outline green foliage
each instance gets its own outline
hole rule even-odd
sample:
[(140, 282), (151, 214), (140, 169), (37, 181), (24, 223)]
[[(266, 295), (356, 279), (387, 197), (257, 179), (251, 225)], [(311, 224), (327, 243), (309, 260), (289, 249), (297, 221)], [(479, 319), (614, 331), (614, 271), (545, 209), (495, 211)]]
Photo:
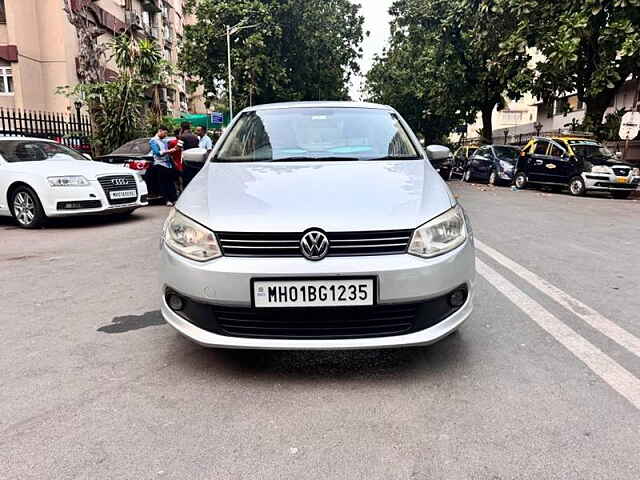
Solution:
[(393, 17), (391, 46), (384, 56), (377, 59), (374, 67), (367, 77), (368, 90), (372, 99), (393, 105), (409, 117), (413, 124), (428, 138), (442, 136), (463, 122), (474, 120), (477, 111), (482, 111), (485, 136), (490, 140), (492, 131), (491, 116), (494, 107), (503, 105), (503, 93), (517, 99), (527, 86), (521, 74), (530, 58), (525, 43), (519, 44), (513, 43), (509, 48), (501, 43), (501, 38), (518, 28), (517, 20), (503, 13), (507, 0), (395, 0), (391, 10)]
[(506, 12), (511, 16), (519, 19), (518, 27), (503, 39), (505, 52), (522, 43), (535, 48), (544, 56), (527, 72), (531, 79), (531, 87), (534, 93), (548, 100), (576, 92), (580, 100), (587, 104), (586, 123), (594, 127), (597, 134), (602, 128), (602, 118), (617, 90), (631, 74), (640, 72), (640, 0), (564, 0), (560, 2), (551, 2), (547, 0), (508, 0)]
[(114, 38), (107, 46), (119, 70), (119, 77), (111, 82), (80, 83), (72, 87), (68, 86), (58, 88), (58, 93), (74, 98), (81, 98), (88, 106), (92, 122), (94, 137), (91, 142), (97, 154), (109, 152), (130, 140), (147, 134), (150, 128), (160, 123), (159, 108), (148, 109), (148, 92), (157, 93), (158, 85), (166, 85), (169, 81), (172, 69), (162, 58), (159, 48), (150, 40), (133, 38), (126, 35), (121, 35)]
[(190, 0), (187, 5), (197, 17), (197, 23), (186, 26), (180, 65), (185, 72), (203, 83), (206, 91), (218, 97), (223, 96), (227, 88), (227, 59), (226, 26), (243, 25), (259, 25), (254, 28), (239, 31), (232, 36), (232, 55), (234, 102), (240, 107), (252, 104), (292, 100), (346, 99), (348, 83), (352, 73), (358, 71), (357, 59), (361, 56), (360, 44), (363, 37), (363, 19), (359, 14), (359, 7), (348, 0)]

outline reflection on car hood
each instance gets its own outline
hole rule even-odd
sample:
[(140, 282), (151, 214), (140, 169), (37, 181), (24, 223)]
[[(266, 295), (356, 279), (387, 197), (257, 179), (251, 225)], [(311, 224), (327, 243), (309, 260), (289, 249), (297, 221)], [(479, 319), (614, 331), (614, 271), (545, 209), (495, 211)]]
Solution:
[(45, 161), (21, 162), (14, 162), (9, 164), (12, 170), (39, 175), (46, 177), (51, 176), (64, 176), (79, 175), (83, 176), (89, 180), (96, 180), (98, 176), (124, 174), (130, 175), (134, 172), (127, 168), (122, 167), (101, 162), (76, 160), (43, 160)]
[(387, 161), (276, 163), (208, 163), (192, 182), (180, 198), (177, 207), (183, 213), (215, 231), (252, 232), (299, 232), (315, 227), (330, 231), (354, 231), (412, 229), (449, 209), (455, 202), (446, 185), (427, 161)]

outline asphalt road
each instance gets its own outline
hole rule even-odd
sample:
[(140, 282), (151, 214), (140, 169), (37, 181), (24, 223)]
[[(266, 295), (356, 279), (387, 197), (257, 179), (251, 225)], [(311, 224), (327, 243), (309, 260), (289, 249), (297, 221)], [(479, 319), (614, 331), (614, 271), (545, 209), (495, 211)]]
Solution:
[(639, 479), (640, 468), (640, 202), (510, 190), (455, 182), (452, 186), (472, 218), (478, 244), (479, 275), (475, 315), (459, 333), (432, 347), (407, 350), (351, 352), (233, 352), (202, 349), (179, 336), (158, 316), (158, 236), (167, 208), (147, 207), (126, 221), (103, 218), (64, 221), (42, 231), (20, 231), (7, 220), (0, 220), (0, 346), (0, 478), (5, 479), (481, 479)]

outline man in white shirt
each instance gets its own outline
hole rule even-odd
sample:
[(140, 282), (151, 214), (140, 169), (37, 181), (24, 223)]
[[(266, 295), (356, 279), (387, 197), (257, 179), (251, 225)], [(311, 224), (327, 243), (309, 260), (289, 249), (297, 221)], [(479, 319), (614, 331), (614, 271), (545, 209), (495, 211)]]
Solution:
[(213, 143), (210, 137), (208, 136), (205, 128), (199, 125), (196, 130), (196, 134), (199, 138), (199, 147), (208, 151), (213, 148)]

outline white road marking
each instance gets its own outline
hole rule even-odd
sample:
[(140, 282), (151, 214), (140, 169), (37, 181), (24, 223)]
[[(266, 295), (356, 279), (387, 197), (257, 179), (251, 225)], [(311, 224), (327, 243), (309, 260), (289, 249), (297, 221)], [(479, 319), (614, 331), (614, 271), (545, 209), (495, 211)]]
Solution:
[(526, 281), (580, 318), (586, 323), (595, 329), (640, 358), (640, 339), (601, 314), (524, 267), (513, 261), (499, 252), (476, 239), (475, 244), (479, 250)]
[(481, 261), (477, 259), (477, 272), (504, 295), (517, 307), (591, 369), (597, 375), (633, 405), (640, 410), (640, 380), (592, 344), (569, 327), (538, 303), (497, 272)]

